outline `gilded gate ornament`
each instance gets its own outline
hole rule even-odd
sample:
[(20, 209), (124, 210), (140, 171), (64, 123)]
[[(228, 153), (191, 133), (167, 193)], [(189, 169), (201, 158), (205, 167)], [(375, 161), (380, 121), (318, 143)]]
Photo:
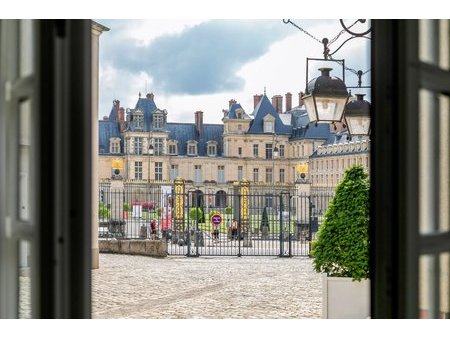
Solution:
[(185, 180), (182, 178), (176, 178), (174, 182), (175, 198), (175, 207), (174, 220), (176, 233), (179, 234), (183, 232), (184, 205), (185, 191)]
[(249, 181), (244, 179), (240, 183), (240, 193), (241, 199), (240, 212), (241, 230), (243, 234), (246, 241), (248, 241), (249, 237), (249, 197), (250, 185)]

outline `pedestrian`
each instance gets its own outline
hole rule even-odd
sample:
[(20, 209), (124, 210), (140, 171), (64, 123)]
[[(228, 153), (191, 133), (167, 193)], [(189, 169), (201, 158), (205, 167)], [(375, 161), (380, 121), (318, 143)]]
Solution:
[(219, 224), (213, 224), (213, 239), (217, 239), (218, 241), (219, 237)]
[(232, 226), (231, 225), (232, 236), (231, 234), (232, 240), (237, 240), (238, 238), (238, 224), (236, 219), (233, 219)]
[(152, 219), (151, 224), (151, 239), (156, 239), (157, 230), (156, 221), (155, 219)]

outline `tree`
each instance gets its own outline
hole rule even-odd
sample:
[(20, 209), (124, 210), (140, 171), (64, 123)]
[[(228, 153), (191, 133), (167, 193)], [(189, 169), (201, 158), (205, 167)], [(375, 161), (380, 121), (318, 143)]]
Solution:
[(328, 209), (325, 214), (325, 219), (319, 230), (317, 240), (313, 242), (311, 254), (314, 259), (313, 265), (316, 272), (326, 272), (329, 276), (348, 277), (358, 281), (369, 278), (369, 240), (368, 236), (369, 214), (369, 185), (368, 176), (361, 165), (350, 167), (345, 173), (344, 179), (337, 185), (335, 196), (331, 201)]
[[(197, 220), (198, 222), (199, 223), (203, 223), (201, 222), (202, 218), (204, 220), (203, 212), (201, 208), (194, 208), (196, 207), (192, 208), (191, 207), (189, 215), (191, 220)], [(196, 211), (197, 209), (197, 213)]]
[(111, 212), (106, 204), (102, 202), (99, 202), (99, 218), (102, 219), (110, 219), (111, 215)]
[(268, 218), (267, 207), (264, 207), (261, 220), (261, 224), (260, 229), (262, 233), (265, 226), (268, 232), (269, 230), (269, 222)]

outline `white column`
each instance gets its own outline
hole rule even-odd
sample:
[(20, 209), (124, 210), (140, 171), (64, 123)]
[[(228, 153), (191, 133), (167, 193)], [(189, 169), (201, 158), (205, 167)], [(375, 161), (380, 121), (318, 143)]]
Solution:
[(92, 34), (92, 116), (92, 178), (92, 251), (92, 268), (95, 269), (99, 268), (99, 256), (98, 233), (98, 191), (99, 187), (98, 180), (98, 163), (99, 159), (98, 152), (98, 123), (99, 85), (99, 39), (102, 32), (110, 29), (93, 21), (91, 30)]

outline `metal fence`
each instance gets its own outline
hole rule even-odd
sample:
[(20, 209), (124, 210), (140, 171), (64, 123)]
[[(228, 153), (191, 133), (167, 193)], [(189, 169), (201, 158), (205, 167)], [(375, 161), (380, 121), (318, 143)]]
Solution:
[[(317, 192), (309, 194), (293, 195), (289, 192), (247, 194), (248, 212), (243, 213), (243, 196), (237, 192), (216, 194), (205, 194), (198, 190), (189, 191), (182, 194), (182, 217), (175, 220), (175, 195), (171, 186), (130, 186), (119, 189), (104, 185), (99, 188), (99, 238), (136, 239), (162, 239), (167, 241), (169, 255), (201, 256), (280, 256), (284, 257), (309, 255), (310, 243), (318, 230), (329, 202), (333, 196), (333, 192)], [(151, 230), (152, 219), (156, 226), (156, 234), (152, 235)], [(238, 227), (233, 230), (233, 223)]]

